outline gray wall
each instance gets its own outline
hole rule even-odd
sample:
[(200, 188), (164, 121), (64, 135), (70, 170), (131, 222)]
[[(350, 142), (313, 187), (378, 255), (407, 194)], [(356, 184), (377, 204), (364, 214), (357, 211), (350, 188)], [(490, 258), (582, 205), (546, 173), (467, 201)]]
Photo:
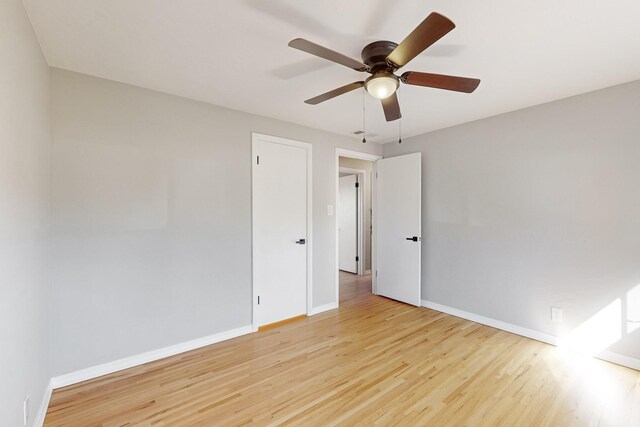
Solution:
[(17, 0), (3, 0), (0, 4), (0, 52), (2, 59), (0, 70), (0, 426), (22, 426), (22, 404), (26, 394), (30, 395), (30, 420), (34, 419), (49, 380), (47, 315), (49, 294), (46, 250), (48, 231), (50, 129), (49, 124), (49, 71), (21, 1)]
[[(640, 178), (640, 81), (626, 84), (462, 125), (384, 145), (385, 157), (420, 151), (423, 155), (423, 299), (554, 335), (565, 335), (613, 302), (619, 302), (612, 333), (622, 337), (608, 349), (640, 359), (640, 331), (631, 331), (640, 319)], [(564, 324), (550, 323), (550, 305), (564, 309)], [(597, 327), (590, 336), (595, 339)]]
[(365, 170), (365, 181), (362, 186), (364, 192), (364, 213), (365, 211), (364, 232), (365, 239), (364, 243), (365, 263), (365, 270), (371, 270), (371, 245), (372, 241), (371, 226), (371, 199), (372, 201), (371, 192), (371, 174), (373, 167), (373, 162), (365, 160), (345, 157), (339, 157), (339, 166), (347, 168)]
[(52, 72), (53, 180), (52, 188), (53, 276), (55, 291), (52, 301), (52, 362), (55, 375), (251, 324), (251, 131), (259, 132), (313, 143), (313, 306), (332, 303), (335, 295), (334, 216), (327, 216), (327, 204), (334, 204), (335, 147), (381, 154), (380, 146), (311, 129), (54, 68)]

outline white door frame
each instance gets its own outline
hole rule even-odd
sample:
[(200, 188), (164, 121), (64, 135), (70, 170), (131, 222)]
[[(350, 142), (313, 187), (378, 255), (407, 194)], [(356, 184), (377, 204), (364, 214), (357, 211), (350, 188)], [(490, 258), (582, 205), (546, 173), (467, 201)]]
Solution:
[[(339, 173), (357, 174), (357, 180), (359, 187), (357, 193), (357, 207), (358, 211), (357, 220), (358, 221), (357, 228), (358, 237), (357, 240), (357, 251), (360, 259), (357, 262), (357, 275), (364, 275), (365, 258), (364, 253), (365, 240), (364, 233), (364, 224), (365, 220), (364, 211), (365, 206), (364, 199), (364, 192), (368, 190), (368, 189), (364, 187), (366, 171), (364, 170), (343, 167), (339, 167)], [(339, 224), (339, 209), (336, 209), (336, 220)]]
[[(302, 148), (306, 150), (307, 154), (307, 196), (306, 235), (306, 261), (307, 265), (306, 284), (306, 314), (310, 316), (312, 308), (313, 284), (312, 254), (313, 242), (312, 231), (313, 227), (312, 214), (313, 187), (312, 182), (312, 144), (310, 143), (287, 139), (269, 135), (252, 132), (252, 153), (251, 157), (252, 183), (252, 201), (253, 197), (254, 179), (255, 175), (253, 172), (256, 165), (256, 157), (255, 153), (257, 140)], [(258, 303), (258, 299), (257, 290), (255, 286), (256, 281), (254, 276), (253, 259), (255, 257), (253, 241), (254, 218), (252, 205), (252, 327), (254, 332), (258, 330), (258, 327), (256, 315)]]
[[(376, 181), (375, 177), (376, 171), (376, 166), (375, 161), (382, 159), (382, 155), (378, 155), (344, 149), (336, 148), (335, 163), (335, 187), (334, 206), (337, 206), (339, 195), (339, 157), (345, 157), (371, 161), (373, 162), (372, 172), (371, 187), (372, 225), (373, 230), (376, 231)], [(339, 236), (337, 216), (334, 216), (335, 240), (335, 279), (334, 277), (336, 307), (339, 306), (339, 295), (340, 291), (339, 278)], [(371, 258), (372, 278), (372, 292), (376, 294), (376, 277), (375, 273), (376, 269), (376, 234), (374, 231), (371, 238), (372, 254)]]

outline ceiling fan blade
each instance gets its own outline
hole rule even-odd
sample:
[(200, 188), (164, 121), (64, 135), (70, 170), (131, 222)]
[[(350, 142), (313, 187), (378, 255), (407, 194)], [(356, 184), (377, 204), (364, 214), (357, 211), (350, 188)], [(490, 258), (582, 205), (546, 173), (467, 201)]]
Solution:
[(388, 97), (381, 100), (386, 120), (387, 122), (392, 121), (402, 118), (401, 114), (398, 99), (396, 93), (394, 93)]
[(413, 72), (405, 72), (401, 77), (401, 81), (410, 85), (415, 85), (460, 92), (471, 93), (479, 86), (481, 80), (470, 78), (417, 72)]
[(437, 13), (433, 12), (421, 23), (388, 55), (387, 60), (399, 68), (405, 65), (422, 52), (449, 32), (455, 28), (455, 24), (447, 18)]
[(308, 104), (315, 105), (341, 95), (362, 87), (364, 84), (363, 80), (358, 82), (355, 82), (330, 91), (310, 99), (303, 101)]
[(288, 46), (311, 54), (345, 66), (353, 69), (357, 71), (367, 71), (368, 67), (364, 64), (356, 60), (342, 54), (329, 49), (322, 46), (301, 38), (297, 38), (289, 42)]

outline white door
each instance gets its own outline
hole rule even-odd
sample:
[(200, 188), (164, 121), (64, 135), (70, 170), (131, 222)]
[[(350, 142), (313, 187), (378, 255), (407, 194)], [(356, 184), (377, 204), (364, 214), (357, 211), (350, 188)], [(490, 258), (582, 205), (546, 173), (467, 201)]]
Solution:
[(421, 299), (421, 152), (406, 155), (379, 160), (377, 163), (377, 294), (420, 307)]
[(253, 264), (254, 308), (254, 326), (260, 326), (276, 322), (306, 313), (307, 287), (307, 158), (310, 154), (305, 147), (269, 141), (269, 139), (254, 135), (253, 148), (253, 186), (252, 190), (253, 214)]
[(357, 208), (358, 204), (357, 183), (357, 175), (348, 175), (339, 178), (339, 208), (338, 212), (339, 226), (339, 269), (345, 271), (357, 274), (358, 238), (357, 232), (358, 228), (357, 219), (358, 215)]

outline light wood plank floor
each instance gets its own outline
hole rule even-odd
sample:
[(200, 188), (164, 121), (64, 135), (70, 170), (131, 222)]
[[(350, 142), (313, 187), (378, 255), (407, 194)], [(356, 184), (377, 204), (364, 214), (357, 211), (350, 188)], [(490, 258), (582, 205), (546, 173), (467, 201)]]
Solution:
[(263, 332), (252, 334), (58, 390), (53, 393), (46, 421), (46, 426), (122, 426), (141, 425), (194, 426), (269, 425), (273, 424), (316, 425), (547, 426), (640, 426), (640, 372), (596, 360), (582, 360), (562, 353), (554, 347), (431, 310), (412, 307), (370, 294), (370, 279), (341, 274), (341, 308)]

